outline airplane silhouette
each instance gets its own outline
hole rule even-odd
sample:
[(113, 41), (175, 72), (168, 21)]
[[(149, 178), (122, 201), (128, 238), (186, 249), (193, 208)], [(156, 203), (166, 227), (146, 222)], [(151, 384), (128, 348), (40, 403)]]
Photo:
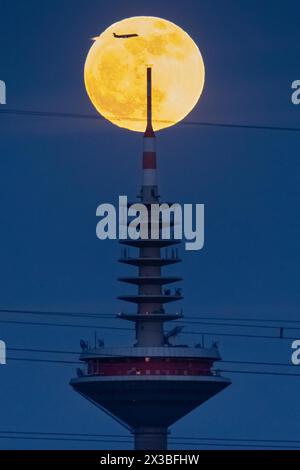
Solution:
[(138, 34), (129, 34), (119, 35), (115, 33), (113, 33), (113, 35), (115, 38), (119, 38), (123, 39), (127, 38), (138, 37)]

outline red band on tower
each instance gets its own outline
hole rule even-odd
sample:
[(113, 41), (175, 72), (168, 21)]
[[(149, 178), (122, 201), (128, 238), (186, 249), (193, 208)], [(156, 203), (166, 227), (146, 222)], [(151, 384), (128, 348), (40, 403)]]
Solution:
[(148, 186), (152, 187), (157, 185), (156, 176), (156, 140), (152, 125), (152, 71), (151, 67), (147, 67), (147, 124), (146, 129), (144, 134), (143, 145), (143, 186)]
[(154, 152), (144, 152), (143, 157), (143, 169), (156, 169), (156, 153)]

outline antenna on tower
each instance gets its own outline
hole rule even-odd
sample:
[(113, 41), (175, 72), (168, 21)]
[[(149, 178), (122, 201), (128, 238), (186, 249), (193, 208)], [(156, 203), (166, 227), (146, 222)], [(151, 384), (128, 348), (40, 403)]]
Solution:
[(152, 121), (152, 65), (147, 65), (147, 125), (145, 133), (145, 136), (149, 137), (153, 137), (155, 135), (153, 130)]

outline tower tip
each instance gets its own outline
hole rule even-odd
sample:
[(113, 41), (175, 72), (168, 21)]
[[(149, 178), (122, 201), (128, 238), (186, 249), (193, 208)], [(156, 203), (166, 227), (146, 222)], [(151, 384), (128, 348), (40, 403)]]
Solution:
[(147, 137), (153, 137), (155, 136), (152, 123), (152, 65), (148, 65), (146, 66), (147, 72), (147, 123), (146, 130), (144, 135)]

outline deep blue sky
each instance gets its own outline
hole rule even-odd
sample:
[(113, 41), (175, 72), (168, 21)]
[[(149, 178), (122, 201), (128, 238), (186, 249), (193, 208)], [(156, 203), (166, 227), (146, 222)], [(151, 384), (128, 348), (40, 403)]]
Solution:
[[(291, 81), (300, 78), (299, 47), (299, 2), (290, 0), (283, 2), (249, 0), (159, 1), (30, 0), (0, 0), (0, 78), (7, 83), (7, 108), (84, 113), (94, 113), (83, 85), (83, 64), (91, 44), (90, 39), (112, 23), (125, 17), (140, 15), (160, 16), (176, 23), (188, 32), (200, 47), (206, 65), (206, 86), (199, 104), (190, 116), (192, 120), (286, 126), (299, 126), (300, 108), (291, 104)], [(0, 203), (1, 225), (0, 263), (0, 308), (95, 312), (114, 314), (123, 306), (114, 298), (125, 289), (115, 279), (126, 270), (117, 264), (119, 248), (116, 242), (101, 242), (95, 237), (96, 207), (102, 202), (114, 202), (119, 194), (135, 195), (140, 185), (141, 139), (138, 134), (121, 130), (107, 122), (0, 115)], [(188, 203), (204, 203), (206, 207), (206, 245), (202, 252), (183, 252), (183, 264), (171, 270), (183, 275), (185, 299), (182, 305), (187, 317), (198, 315), (232, 316), (236, 318), (299, 319), (300, 293), (299, 287), (300, 241), (299, 207), (300, 133), (178, 126), (159, 134), (160, 190), (165, 199)], [(76, 366), (8, 361), (7, 366), (0, 368), (1, 431), (87, 432), (125, 434), (119, 426), (74, 392), (68, 384)], [(300, 440), (299, 423), (299, 378), (226, 374), (232, 377), (232, 386), (174, 426), (172, 435)], [(0, 338), (6, 341), (8, 347), (79, 350), (79, 338), (92, 338), (94, 329), (42, 327), (0, 324)], [(220, 349), (224, 360), (251, 360), (290, 363), (290, 341), (220, 337)], [(102, 444), (1, 440), (0, 448), (99, 448)], [(107, 344), (129, 343), (133, 335), (106, 330), (100, 331)], [(1, 320), (27, 320), (22, 316), (1, 314)], [(185, 335), (182, 342), (197, 342), (199, 337)], [(118, 326), (118, 322), (98, 320), (100, 324)], [(275, 331), (256, 329), (257, 334), (275, 334)], [(285, 335), (300, 337), (300, 330), (289, 331)], [(233, 331), (222, 327), (211, 327), (211, 331)], [(26, 355), (9, 352), (10, 357), (22, 357)], [(254, 333), (252, 328), (234, 331)], [(29, 315), (28, 320), (44, 320)]]

